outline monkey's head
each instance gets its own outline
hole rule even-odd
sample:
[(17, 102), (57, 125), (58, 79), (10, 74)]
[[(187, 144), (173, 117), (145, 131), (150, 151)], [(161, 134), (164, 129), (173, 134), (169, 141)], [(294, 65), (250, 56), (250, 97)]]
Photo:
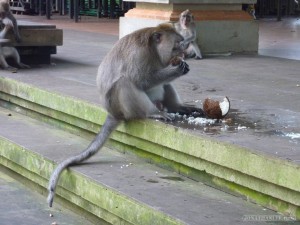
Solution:
[(189, 26), (194, 20), (192, 13), (188, 10), (190, 9), (188, 9), (184, 11), (180, 14), (180, 25), (181, 25), (183, 29), (187, 29), (188, 26), (189, 28)]
[(5, 18), (7, 13), (10, 9), (10, 8), (9, 4), (7, 0), (0, 0), (0, 19), (4, 19)]
[(171, 24), (160, 24), (160, 25), (154, 28), (151, 35), (151, 42), (152, 44), (155, 48), (162, 64), (165, 65), (165, 66), (169, 64), (171, 59), (177, 56), (181, 57), (183, 55), (183, 51), (181, 43), (183, 41), (183, 37), (179, 34), (176, 31)]

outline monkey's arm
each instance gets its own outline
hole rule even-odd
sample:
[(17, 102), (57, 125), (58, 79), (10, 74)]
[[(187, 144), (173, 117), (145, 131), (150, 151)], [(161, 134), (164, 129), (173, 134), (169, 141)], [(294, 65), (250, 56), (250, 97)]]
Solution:
[(4, 39), (5, 36), (7, 32), (8, 31), (4, 28), (0, 33), (0, 39)]
[(188, 32), (188, 33), (184, 35), (184, 40), (182, 42), (182, 48), (184, 49), (188, 48), (190, 43), (195, 41), (196, 39), (196, 31), (192, 31)]
[(203, 109), (193, 106), (187, 105), (182, 104), (184, 105), (180, 105), (177, 111), (179, 114), (184, 115), (184, 114), (188, 116), (199, 117), (206, 117), (206, 115), (204, 111), (203, 110)]
[(161, 84), (165, 82), (169, 82), (178, 77), (187, 74), (189, 71), (189, 66), (182, 58), (178, 57), (173, 57), (175, 58), (171, 59), (170, 64), (166, 67), (159, 70), (154, 74), (153, 75), (153, 80), (152, 85), (155, 86), (159, 84)]
[(185, 37), (184, 42), (191, 42), (196, 40), (196, 32), (194, 31), (190, 33), (189, 36)]
[(5, 25), (3, 29), (0, 33), (0, 37), (1, 39), (5, 38), (6, 35), (9, 29), (13, 27), (13, 23), (10, 19), (6, 18), (5, 17), (2, 21), (1, 19), (1, 23), (3, 23)]
[(6, 16), (10, 21), (11, 19), (11, 21), (13, 25), (13, 29), (15, 38), (17, 42), (20, 42), (21, 41), (21, 37), (20, 36), (18, 27), (17, 22), (17, 21), (11, 12), (12, 11), (9, 11)]

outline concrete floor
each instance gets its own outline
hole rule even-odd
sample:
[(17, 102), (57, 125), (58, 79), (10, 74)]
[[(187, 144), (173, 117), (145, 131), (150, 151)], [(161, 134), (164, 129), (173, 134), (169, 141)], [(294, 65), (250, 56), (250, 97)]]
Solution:
[(263, 19), (259, 20), (259, 53), (260, 55), (276, 57), (289, 59), (300, 60), (300, 18), (291, 17), (289, 18), (285, 18), (281, 21), (277, 21), (276, 18)]
[[(300, 17), (283, 17), (282, 21), (277, 21), (276, 17), (272, 18), (265, 18), (257, 20), (259, 24), (259, 55), (276, 57), (289, 59), (300, 60)], [(31, 16), (17, 15), (17, 19), (26, 19), (30, 18), (30, 21), (54, 24), (59, 28), (64, 29), (71, 29), (89, 32), (99, 33), (118, 36), (119, 32), (119, 20), (115, 19), (107, 19), (103, 18), (99, 19), (94, 17), (82, 16), (80, 22), (76, 23), (67, 16), (63, 16), (53, 15), (51, 20), (47, 20), (44, 16)]]

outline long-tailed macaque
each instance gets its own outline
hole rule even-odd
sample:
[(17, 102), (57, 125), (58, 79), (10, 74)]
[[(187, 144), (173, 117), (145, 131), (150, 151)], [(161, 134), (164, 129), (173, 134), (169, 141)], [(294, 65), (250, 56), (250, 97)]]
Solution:
[(197, 36), (196, 29), (194, 21), (194, 18), (191, 12), (187, 9), (180, 14), (179, 21), (174, 24), (175, 28), (178, 33), (181, 34), (184, 39), (183, 44), (184, 50), (185, 48), (184, 53), (186, 58), (190, 58), (194, 57), (196, 59), (201, 59), (202, 55), (199, 47), (196, 40)]
[(5, 46), (3, 47), (1, 42), (3, 41), (8, 31), (8, 30), (13, 28), (13, 23), (10, 19), (6, 18), (5, 18), (1, 21), (3, 25), (4, 23), (4, 27), (1, 31), (0, 34), (0, 65), (3, 69), (15, 72), (17, 71), (17, 68), (11, 66), (7, 64), (6, 58), (12, 58), (15, 62), (16, 65), (20, 68), (29, 68), (29, 66), (22, 63), (21, 63), (19, 54), (16, 48), (15, 48), (11, 46)]
[[(52, 206), (56, 186), (60, 175), (63, 170), (71, 165), (78, 164), (89, 158), (98, 152), (110, 135), (121, 121), (126, 121), (151, 117), (165, 119), (169, 119), (166, 111), (191, 113), (192, 111), (197, 110), (204, 116), (202, 109), (195, 109), (194, 107), (184, 106), (180, 101), (175, 89), (170, 82), (175, 79), (189, 72), (189, 65), (180, 57), (184, 54), (181, 43), (183, 39), (170, 24), (161, 24), (160, 26), (141, 29), (134, 32), (120, 39), (106, 56), (101, 63), (98, 70), (97, 81), (101, 104), (108, 113), (106, 120), (101, 129), (89, 146), (84, 151), (77, 155), (69, 158), (60, 163), (51, 175), (48, 188), (49, 192), (48, 199), (49, 206)], [(156, 107), (156, 102), (162, 103), (162, 107)]]
[(0, 22), (5, 18), (7, 18), (11, 20), (13, 24), (13, 29), (15, 38), (17, 42), (19, 42), (21, 41), (21, 37), (20, 36), (18, 27), (16, 18), (13, 15), (10, 9), (9, 0), (0, 0)]

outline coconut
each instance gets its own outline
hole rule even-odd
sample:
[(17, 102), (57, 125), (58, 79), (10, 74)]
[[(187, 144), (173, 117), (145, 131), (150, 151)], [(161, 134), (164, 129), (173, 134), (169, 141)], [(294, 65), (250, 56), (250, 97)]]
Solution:
[(228, 98), (229, 97), (225, 97), (223, 101), (221, 102), (207, 98), (204, 102), (203, 105), (203, 109), (205, 113), (207, 116), (208, 117), (212, 119), (221, 119), (225, 117), (228, 113), (230, 109), (230, 102)]

